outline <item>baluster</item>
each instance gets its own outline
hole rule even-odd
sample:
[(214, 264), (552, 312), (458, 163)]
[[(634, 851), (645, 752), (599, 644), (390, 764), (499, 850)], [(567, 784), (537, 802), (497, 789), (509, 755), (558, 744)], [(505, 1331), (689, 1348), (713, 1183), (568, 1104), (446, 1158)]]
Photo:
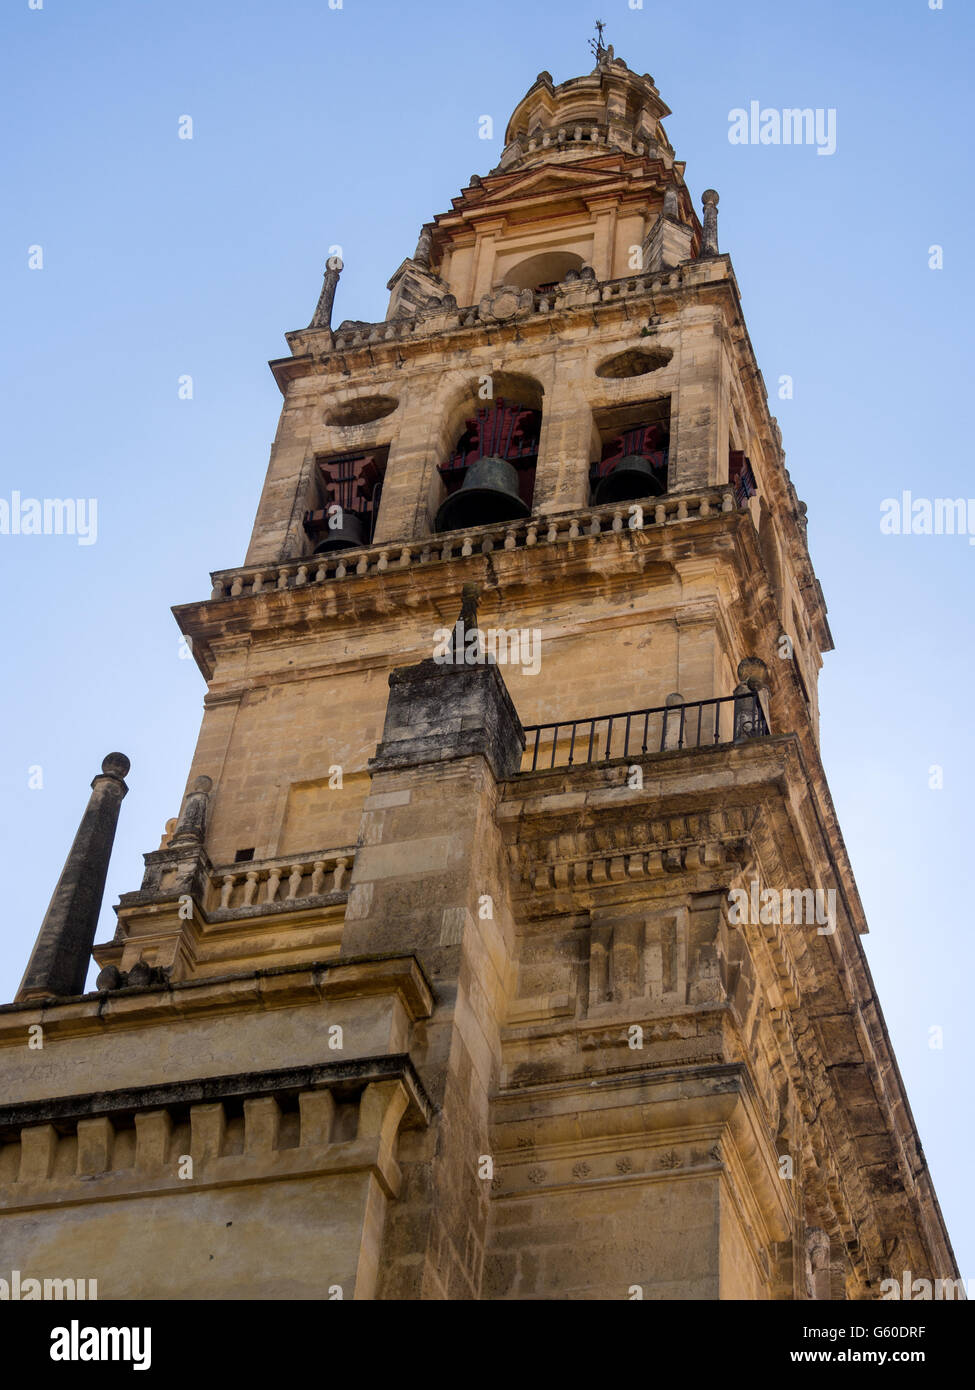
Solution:
[(494, 547), (494, 538), (491, 533), (487, 533), (483, 538), (481, 545), (481, 550), (483, 554), (490, 554)]
[(336, 863), (334, 871), (332, 890), (334, 892), (342, 891), (348, 860), (347, 858), (341, 858)]
[(252, 589), (252, 593), (256, 595), (263, 591), (263, 574), (259, 572), (253, 577)]
[(303, 876), (303, 868), (299, 865), (292, 865), (288, 882), (287, 900), (293, 900), (297, 898)]
[(384, 549), (380, 553), (379, 557), (376, 563), (376, 572), (384, 572), (388, 567), (389, 562), (388, 551)]
[(411, 562), (411, 551), (409, 547), (404, 546), (401, 550), (399, 558), (399, 564), (402, 569), (409, 566)]
[(612, 530), (615, 532), (620, 532), (624, 529), (623, 522), (623, 515), (621, 510), (618, 509), (614, 511), (612, 523)]
[(282, 875), (280, 868), (273, 868), (268, 874), (265, 902), (270, 903), (276, 901), (279, 887)]
[(703, 497), (700, 502), (699, 515), (702, 518), (709, 516), (711, 510), (709, 501), (707, 497)]
[(311, 884), (311, 895), (316, 896), (321, 894), (323, 889), (325, 870), (325, 865), (324, 861), (319, 860), (314, 862)]
[(318, 583), (323, 582), (327, 577), (327, 567), (326, 562), (323, 558), (318, 565), (315, 576), (315, 582)]
[(590, 534), (597, 536), (601, 534), (601, 518), (597, 515), (593, 515), (591, 518), (588, 529)]
[(280, 568), (278, 573), (277, 588), (280, 590), (287, 589), (288, 585), (288, 572), (285, 567)]
[(526, 546), (534, 546), (537, 542), (538, 526), (533, 520), (529, 525), (526, 536)]
[(232, 893), (238, 877), (234, 874), (228, 874), (223, 876), (221, 888), (220, 908), (225, 909), (229, 907)]
[(552, 521), (549, 526), (546, 536), (546, 540), (550, 543), (556, 542), (558, 535), (558, 528), (556, 523)]
[(517, 543), (515, 527), (510, 527), (506, 532), (504, 543), (504, 550), (512, 550), (516, 548)]
[(253, 905), (257, 889), (257, 885), (258, 875), (257, 871), (249, 871), (246, 875), (242, 905), (248, 907)]
[(664, 504), (658, 503), (655, 507), (655, 511), (654, 515), (655, 519), (655, 524), (660, 525), (664, 525), (666, 522), (666, 508)]
[(569, 532), (569, 539), (575, 539), (579, 537), (579, 524), (577, 519), (573, 518), (570, 523)]
[(440, 555), (440, 561), (449, 561), (452, 557), (452, 544), (450, 540), (445, 540), (441, 548)]
[(685, 499), (681, 498), (678, 503), (677, 514), (677, 520), (680, 521), (686, 520), (688, 515), (687, 507), (687, 503)]
[(243, 590), (243, 582), (242, 577), (238, 575), (234, 579), (232, 583), (230, 592), (232, 597), (239, 596)]
[(335, 578), (340, 579), (345, 577), (347, 573), (347, 568), (343, 560), (339, 560), (335, 572)]
[(461, 555), (466, 557), (471, 555), (473, 549), (471, 540), (468, 535), (464, 535), (461, 551)]
[(368, 560), (366, 556), (362, 555), (357, 563), (355, 572), (359, 575), (365, 575), (368, 571)]
[(722, 497), (722, 512), (730, 512), (734, 510), (734, 497), (732, 492), (726, 491)]

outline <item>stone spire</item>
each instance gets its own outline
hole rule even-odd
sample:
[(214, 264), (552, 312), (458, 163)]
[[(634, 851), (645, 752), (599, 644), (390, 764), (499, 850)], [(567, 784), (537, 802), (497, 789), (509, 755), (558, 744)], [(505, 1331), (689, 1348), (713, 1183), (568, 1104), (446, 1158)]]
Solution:
[(424, 225), (421, 229), (416, 247), (412, 259), (418, 264), (429, 269), (432, 247), (432, 228), (428, 225)]
[(130, 766), (127, 756), (114, 751), (103, 760), (101, 774), (93, 778), (89, 801), (44, 919), (15, 1000), (19, 1002), (75, 995), (83, 992), (105, 886), (121, 802), (128, 790), (124, 779)]
[(328, 259), (324, 276), (323, 286), (317, 306), (308, 328), (331, 328), (331, 317), (334, 298), (340, 274), (343, 268), (343, 262), (339, 257), (333, 256)]
[(205, 837), (208, 800), (213, 784), (212, 779), (206, 775), (196, 779), (191, 789), (187, 794), (181, 814), (169, 842), (170, 847), (185, 845), (203, 845)]
[(708, 189), (702, 194), (703, 212), (703, 223), (702, 256), (719, 255), (718, 244), (718, 218), (717, 205), (719, 201), (719, 195), (714, 189)]

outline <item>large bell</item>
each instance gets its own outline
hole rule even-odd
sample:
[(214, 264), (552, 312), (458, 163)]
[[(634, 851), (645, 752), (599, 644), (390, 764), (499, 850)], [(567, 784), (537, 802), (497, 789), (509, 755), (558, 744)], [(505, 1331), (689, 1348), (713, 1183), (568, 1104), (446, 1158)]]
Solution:
[(530, 514), (530, 507), (520, 498), (517, 473), (512, 465), (501, 457), (482, 457), (469, 467), (460, 488), (445, 499), (438, 512), (435, 521), (435, 530), (439, 532), (520, 519)]
[(355, 511), (342, 509), (340, 525), (334, 528), (329, 527), (315, 547), (314, 554), (321, 554), (333, 551), (354, 548), (360, 548), (368, 544), (362, 517)]
[(664, 482), (661, 474), (663, 470), (654, 469), (647, 459), (636, 455), (628, 455), (618, 461), (610, 472), (599, 481), (594, 494), (594, 503), (598, 505), (660, 495), (664, 492)]

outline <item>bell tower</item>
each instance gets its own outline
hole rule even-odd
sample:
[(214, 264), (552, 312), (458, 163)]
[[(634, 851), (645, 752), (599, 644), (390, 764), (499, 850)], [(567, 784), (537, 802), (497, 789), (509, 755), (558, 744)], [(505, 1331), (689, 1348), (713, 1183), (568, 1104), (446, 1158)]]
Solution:
[[(662, 123), (669, 113), (651, 76), (634, 72), (599, 40), (592, 72), (559, 84), (542, 71), (512, 114), (498, 167), (472, 178), (392, 274), (385, 320), (332, 322), (342, 263), (331, 260), (311, 325), (286, 335), (290, 354), (271, 363), (284, 405), (244, 563), (214, 572), (210, 597), (174, 610), (208, 687), (184, 804), (146, 860), (142, 887), (122, 896), (114, 940), (95, 945), (97, 992), (66, 996), (86, 940), (67, 907), (45, 920), (43, 961), (75, 955), (0, 1012), (0, 1169), (13, 1196), (0, 1214), (0, 1266), (84, 1258), (104, 1297), (596, 1299), (874, 1299), (886, 1278), (958, 1275), (860, 940), (867, 927), (819, 755), (818, 671), (832, 641), (799, 501), (746, 329), (731, 259), (718, 248), (718, 193), (706, 189), (698, 213)], [(58, 1067), (30, 1068), (22, 1041), (36, 1022)]]

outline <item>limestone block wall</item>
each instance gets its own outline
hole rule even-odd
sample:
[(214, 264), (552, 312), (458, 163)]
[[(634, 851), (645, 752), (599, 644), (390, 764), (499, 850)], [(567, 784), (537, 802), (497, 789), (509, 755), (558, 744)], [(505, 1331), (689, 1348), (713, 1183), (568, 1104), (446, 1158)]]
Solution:
[(765, 1252), (789, 1235), (789, 1200), (771, 1186), (771, 1155), (757, 1139), (762, 1131), (747, 1097), (748, 1082), (738, 1068), (703, 1066), (657, 1071), (617, 1065), (610, 1073), (598, 1068), (566, 1085), (547, 1084), (540, 1068), (535, 1083), (506, 1084), (494, 1105), (492, 1134), (497, 1158), (482, 1297), (501, 1299), (705, 1300), (719, 1298), (774, 1297), (778, 1273)]
[(0, 1263), (34, 1277), (97, 1279), (100, 1298), (370, 1298), (375, 1292), (387, 1205), (399, 1195), (402, 1180), (396, 1154), (400, 1131), (426, 1127), (433, 1115), (409, 1054), (414, 1023), (431, 1012), (432, 995), (414, 959), (386, 957), (383, 961), (226, 976), (222, 979), (158, 988), (129, 988), (44, 1007), (11, 1005), (0, 1010), (0, 1063), (5, 1081), (0, 1116)]
[(399, 1190), (394, 1153), (396, 1131), (409, 1096), (398, 1081), (367, 1086), (356, 1103), (337, 1103), (328, 1089), (300, 1091), (285, 1101), (274, 1096), (150, 1109), (27, 1127), (0, 1148), (0, 1265), (34, 1277), (73, 1277), (97, 1281), (99, 1299), (371, 1298), (374, 1294), (386, 1204)]

